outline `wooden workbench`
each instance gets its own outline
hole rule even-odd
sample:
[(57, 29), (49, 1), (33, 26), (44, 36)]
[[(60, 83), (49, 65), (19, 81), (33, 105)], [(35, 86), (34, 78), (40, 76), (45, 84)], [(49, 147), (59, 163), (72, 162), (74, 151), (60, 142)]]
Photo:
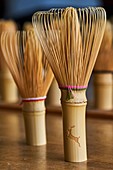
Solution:
[(47, 112), (47, 133), (48, 139), (47, 137), (48, 142), (46, 146), (35, 147), (26, 145), (25, 139), (24, 126), (23, 117), (21, 113), (21, 109), (10, 109), (3, 107), (0, 111), (0, 170), (65, 170), (104, 170), (113, 170), (113, 119), (107, 119), (92, 117), (87, 114), (87, 134), (88, 156), (88, 161), (83, 163), (70, 163), (64, 161), (63, 148), (62, 124), (61, 114), (58, 114), (57, 111), (52, 110)]

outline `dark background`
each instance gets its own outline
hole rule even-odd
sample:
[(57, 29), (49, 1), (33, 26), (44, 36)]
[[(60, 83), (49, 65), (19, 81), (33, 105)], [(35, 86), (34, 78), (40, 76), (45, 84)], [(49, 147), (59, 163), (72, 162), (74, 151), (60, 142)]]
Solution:
[[(0, 3), (0, 18), (10, 19), (14, 19), (15, 21), (21, 25), (26, 21), (31, 21), (31, 20), (33, 13), (39, 10), (47, 10), (53, 7), (62, 7), (71, 6), (76, 7), (93, 6), (103, 6), (105, 9), (107, 13), (107, 18), (111, 17), (113, 14), (113, 0), (95, 0), (98, 1), (98, 4), (95, 5), (93, 2), (93, 0), (83, 0), (83, 4), (82, 2), (81, 4), (82, 0), (60, 0), (62, 1), (54, 0), (44, 0), (36, 1), (37, 3), (35, 7), (34, 5), (34, 9), (25, 11), (24, 12), (23, 14), (19, 13), (18, 14), (18, 10), (16, 15), (10, 15), (12, 9), (13, 10), (15, 7), (15, 10), (18, 6), (16, 8), (16, 1), (14, 0), (1, 0)], [(22, 5), (20, 0), (17, 1), (20, 1), (20, 4), (24, 10), (24, 6), (28, 6), (27, 1), (28, 3), (30, 2), (31, 4), (30, 3), (31, 7), (33, 2), (34, 4), (35, 2), (35, 0), (29, 1), (25, 0), (24, 1), (24, 5), (22, 2)], [(54, 4), (53, 6), (51, 5), (52, 3)], [(39, 1), (39, 5), (37, 5), (38, 3)], [(17, 6), (19, 4), (18, 2)], [(60, 2), (59, 4), (57, 3)], [(75, 2), (75, 6), (74, 4)], [(41, 5), (42, 3), (42, 7)], [(12, 4), (12, 8), (11, 7)]]

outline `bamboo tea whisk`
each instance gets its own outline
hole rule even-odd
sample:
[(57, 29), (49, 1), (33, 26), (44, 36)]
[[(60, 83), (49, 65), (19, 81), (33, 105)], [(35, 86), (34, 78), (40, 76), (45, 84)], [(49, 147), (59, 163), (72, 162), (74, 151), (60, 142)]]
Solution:
[[(18, 101), (18, 97), (17, 88), (13, 79), (9, 70), (4, 62), (2, 55), (3, 55), (1, 49), (1, 44), (0, 47), (0, 57), (1, 55), (0, 62), (0, 83), (1, 81), (0, 88), (0, 98), (3, 102), (8, 103), (14, 103)], [(3, 31), (12, 32), (16, 32), (17, 28), (17, 26), (15, 22), (11, 20), (0, 20), (0, 38)]]
[(22, 98), (23, 106), (23, 112), (25, 124), (26, 135), (27, 143), (31, 145), (41, 145), (46, 144), (46, 138), (45, 117), (45, 106), (44, 101), (46, 97), (47, 92), (49, 88), (53, 78), (53, 74), (50, 67), (49, 66), (47, 60), (43, 57), (43, 53), (41, 47), (35, 34), (34, 31), (27, 31), (19, 32), (19, 31), (15, 33), (11, 33), (3, 32), (1, 36), (1, 45), (4, 56), (4, 58), (13, 77), (19, 90), (20, 94)]
[(70, 7), (63, 9), (53, 9), (49, 11), (45, 12), (38, 12), (33, 15), (33, 25), (40, 41), (44, 51), (53, 71), (57, 81), (61, 90), (61, 100), (63, 115), (63, 123), (64, 145), (64, 153), (66, 161), (75, 162), (87, 161), (86, 141), (85, 118), (85, 113), (87, 101), (85, 93), (92, 70), (94, 66), (103, 35), (105, 27), (106, 16), (104, 8), (89, 8), (77, 9)]
[(113, 79), (112, 75), (113, 69), (113, 26), (111, 22), (107, 20), (106, 25), (106, 26), (103, 38), (98, 55), (95, 65), (94, 70), (94, 86), (95, 102), (95, 106), (97, 109), (106, 110), (112, 110), (113, 108)]
[[(55, 107), (61, 106), (60, 105), (60, 99), (61, 93), (59, 87), (58, 89), (58, 84), (56, 80), (54, 79), (56, 78), (54, 78), (48, 91), (47, 95), (46, 104), (44, 104), (48, 107), (52, 107), (50, 106)], [(23, 26), (23, 29), (26, 30), (33, 30), (33, 26), (32, 23), (28, 22), (25, 22)]]

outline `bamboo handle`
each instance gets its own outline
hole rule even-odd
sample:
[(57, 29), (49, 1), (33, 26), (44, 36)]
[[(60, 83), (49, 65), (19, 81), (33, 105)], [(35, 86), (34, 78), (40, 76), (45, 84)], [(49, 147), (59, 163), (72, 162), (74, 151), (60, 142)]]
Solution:
[(95, 107), (98, 109), (106, 110), (110, 110), (113, 109), (113, 86), (112, 73), (96, 73), (98, 74), (94, 74), (94, 86), (95, 102)]
[(0, 83), (1, 81), (0, 90), (1, 100), (5, 102), (9, 102), (8, 103), (12, 102), (16, 102), (18, 101), (18, 97), (17, 88), (15, 83), (10, 73), (9, 72), (7, 73), (2, 72), (4, 73), (0, 73)]
[(53, 81), (48, 92), (47, 96), (46, 105), (49, 106), (60, 106), (61, 104), (60, 103), (61, 93), (59, 87), (58, 89), (58, 85), (55, 79), (53, 79)]
[(65, 160), (71, 162), (82, 162), (87, 160), (87, 156), (86, 141), (86, 129), (85, 120), (86, 104), (68, 104), (63, 102), (62, 104), (63, 116), (63, 126), (64, 144), (64, 152)]
[(25, 125), (26, 139), (27, 144), (36, 146), (45, 145), (46, 143), (46, 134), (45, 117), (45, 108), (44, 101), (39, 101), (37, 102), (32, 102), (24, 103), (23, 106), (23, 112)]
[(76, 91), (71, 90), (71, 91), (62, 90), (61, 92), (62, 92), (61, 100), (63, 116), (63, 127), (64, 145), (64, 153), (65, 161), (74, 162), (82, 162), (87, 160), (87, 156), (86, 141), (86, 130), (85, 117), (87, 100), (85, 94), (86, 90), (80, 90)]

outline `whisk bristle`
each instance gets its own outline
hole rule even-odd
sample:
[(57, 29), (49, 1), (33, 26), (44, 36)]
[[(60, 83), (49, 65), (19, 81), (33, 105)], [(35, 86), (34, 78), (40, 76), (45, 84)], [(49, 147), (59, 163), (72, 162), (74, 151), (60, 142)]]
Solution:
[(41, 47), (35, 34), (34, 31), (22, 31), (24, 32), (17, 31), (16, 33), (12, 32), (13, 33), (4, 32), (2, 33), (1, 38), (1, 45), (4, 56), (4, 58), (17, 85), (21, 95), (24, 98), (30, 98), (44, 96), (46, 95), (49, 87), (53, 78), (52, 72), (47, 62), (47, 64), (46, 68), (43, 62), (43, 53)]
[(101, 42), (104, 31), (106, 17), (105, 12), (103, 8), (90, 8), (76, 9), (69, 7), (70, 8), (63, 9), (57, 10), (59, 9), (53, 9), (48, 12), (38, 12), (34, 14), (33, 19), (33, 24), (39, 39), (43, 48), (47, 55), (46, 55), (49, 62), (53, 71), (58, 82), (59, 86), (71, 85), (72, 86), (87, 86), (93, 67), (95, 63), (98, 52)]
[(113, 27), (111, 22), (108, 20), (107, 19), (106, 26), (102, 42), (100, 48), (98, 55), (97, 60), (95, 64), (94, 71), (113, 71), (113, 59), (112, 54), (113, 56), (113, 49), (112, 51), (113, 45), (113, 33), (112, 28), (113, 30), (112, 26)]

